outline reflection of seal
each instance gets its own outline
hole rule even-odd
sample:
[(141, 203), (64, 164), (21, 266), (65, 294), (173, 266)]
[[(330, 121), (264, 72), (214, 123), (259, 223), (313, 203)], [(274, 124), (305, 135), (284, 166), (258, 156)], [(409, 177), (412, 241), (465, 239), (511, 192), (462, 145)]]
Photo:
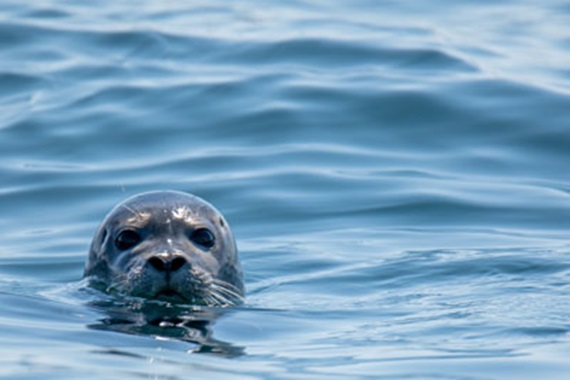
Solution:
[(158, 191), (138, 195), (128, 199), (114, 208), (98, 229), (93, 239), (84, 275), (102, 283), (110, 290), (134, 296), (210, 306), (225, 306), (239, 303), (243, 296), (242, 275), (234, 239), (228, 224), (215, 208), (198, 197), (176, 191)]
[[(189, 308), (184, 305), (178, 305), (149, 302), (134, 298), (122, 298), (118, 297), (114, 299), (98, 300), (89, 303), (89, 306), (103, 315), (101, 319), (87, 326), (96, 330), (111, 331), (146, 337), (151, 337), (169, 340), (176, 340), (195, 344), (192, 353), (206, 353), (226, 357), (236, 357), (245, 354), (245, 348), (227, 341), (219, 340), (214, 337), (213, 324), (220, 318), (224, 317), (225, 311), (219, 308)], [(113, 350), (113, 353), (121, 352)], [(124, 352), (130, 355), (133, 353)]]

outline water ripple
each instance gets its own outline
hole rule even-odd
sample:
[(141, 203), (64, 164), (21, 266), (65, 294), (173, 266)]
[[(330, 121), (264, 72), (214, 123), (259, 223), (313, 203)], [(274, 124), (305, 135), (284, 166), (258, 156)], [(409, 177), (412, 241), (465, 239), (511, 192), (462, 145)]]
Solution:
[[(161, 377), (182, 378), (188, 373), (219, 377), (504, 378), (562, 378), (566, 375), (570, 270), (567, 239), (570, 226), (569, 141), (568, 7), (555, 0), (539, 4), (505, 1), (494, 4), (447, 2), (443, 4), (359, 1), (342, 4), (301, 1), (270, 5), (248, 0), (240, 3), (102, 1), (98, 5), (50, 0), (37, 4), (8, 1), (0, 3), (0, 263), (1, 331), (6, 340), (2, 364), (7, 375), (52, 378)], [(159, 326), (115, 326), (109, 309), (88, 307), (98, 296), (78, 292), (86, 252), (96, 226), (113, 205), (134, 193), (168, 187), (198, 194), (219, 207), (235, 231), (246, 277), (247, 304), (220, 317), (210, 331), (215, 338), (246, 350), (240, 360), (188, 355), (195, 347)], [(131, 322), (142, 315), (123, 310)]]

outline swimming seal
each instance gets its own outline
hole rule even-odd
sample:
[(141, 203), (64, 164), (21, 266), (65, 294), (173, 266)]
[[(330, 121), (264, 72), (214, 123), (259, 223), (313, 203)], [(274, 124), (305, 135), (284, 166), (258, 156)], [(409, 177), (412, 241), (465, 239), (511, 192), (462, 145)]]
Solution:
[(117, 205), (106, 217), (94, 235), (83, 275), (105, 286), (106, 290), (132, 296), (175, 302), (211, 306), (226, 306), (238, 304), (243, 300), (244, 292), (242, 273), (234, 238), (229, 226), (220, 213), (211, 205), (197, 196), (175, 191), (155, 191), (134, 196)]

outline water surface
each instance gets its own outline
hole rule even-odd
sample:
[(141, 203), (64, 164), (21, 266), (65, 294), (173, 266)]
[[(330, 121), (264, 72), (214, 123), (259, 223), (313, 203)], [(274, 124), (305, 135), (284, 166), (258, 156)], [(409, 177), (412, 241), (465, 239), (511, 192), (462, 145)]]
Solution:
[[(259, 2), (101, 1), (96, 4), (48, 0), (26, 4), (5, 0), (0, 7), (0, 376), (11, 379), (96, 379), (273, 378), (564, 379), (568, 373), (570, 296), (569, 195), (570, 130), (570, 7), (562, 1), (435, 2), (353, 2), (297, 1), (279, 5)], [(226, 310), (204, 310), (161, 305), (105, 296), (85, 287), (80, 278), (93, 231), (114, 204), (137, 192), (167, 188), (192, 192), (216, 205), (232, 225), (240, 251), (248, 295), (246, 305)]]

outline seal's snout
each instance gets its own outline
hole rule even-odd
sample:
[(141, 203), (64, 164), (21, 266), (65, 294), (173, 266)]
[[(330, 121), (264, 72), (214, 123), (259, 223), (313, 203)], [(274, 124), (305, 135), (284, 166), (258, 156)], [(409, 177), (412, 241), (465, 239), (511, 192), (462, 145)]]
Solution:
[(180, 256), (167, 256), (158, 255), (148, 258), (147, 262), (151, 267), (160, 272), (173, 272), (177, 271), (186, 266), (189, 265), (188, 261), (184, 257)]

